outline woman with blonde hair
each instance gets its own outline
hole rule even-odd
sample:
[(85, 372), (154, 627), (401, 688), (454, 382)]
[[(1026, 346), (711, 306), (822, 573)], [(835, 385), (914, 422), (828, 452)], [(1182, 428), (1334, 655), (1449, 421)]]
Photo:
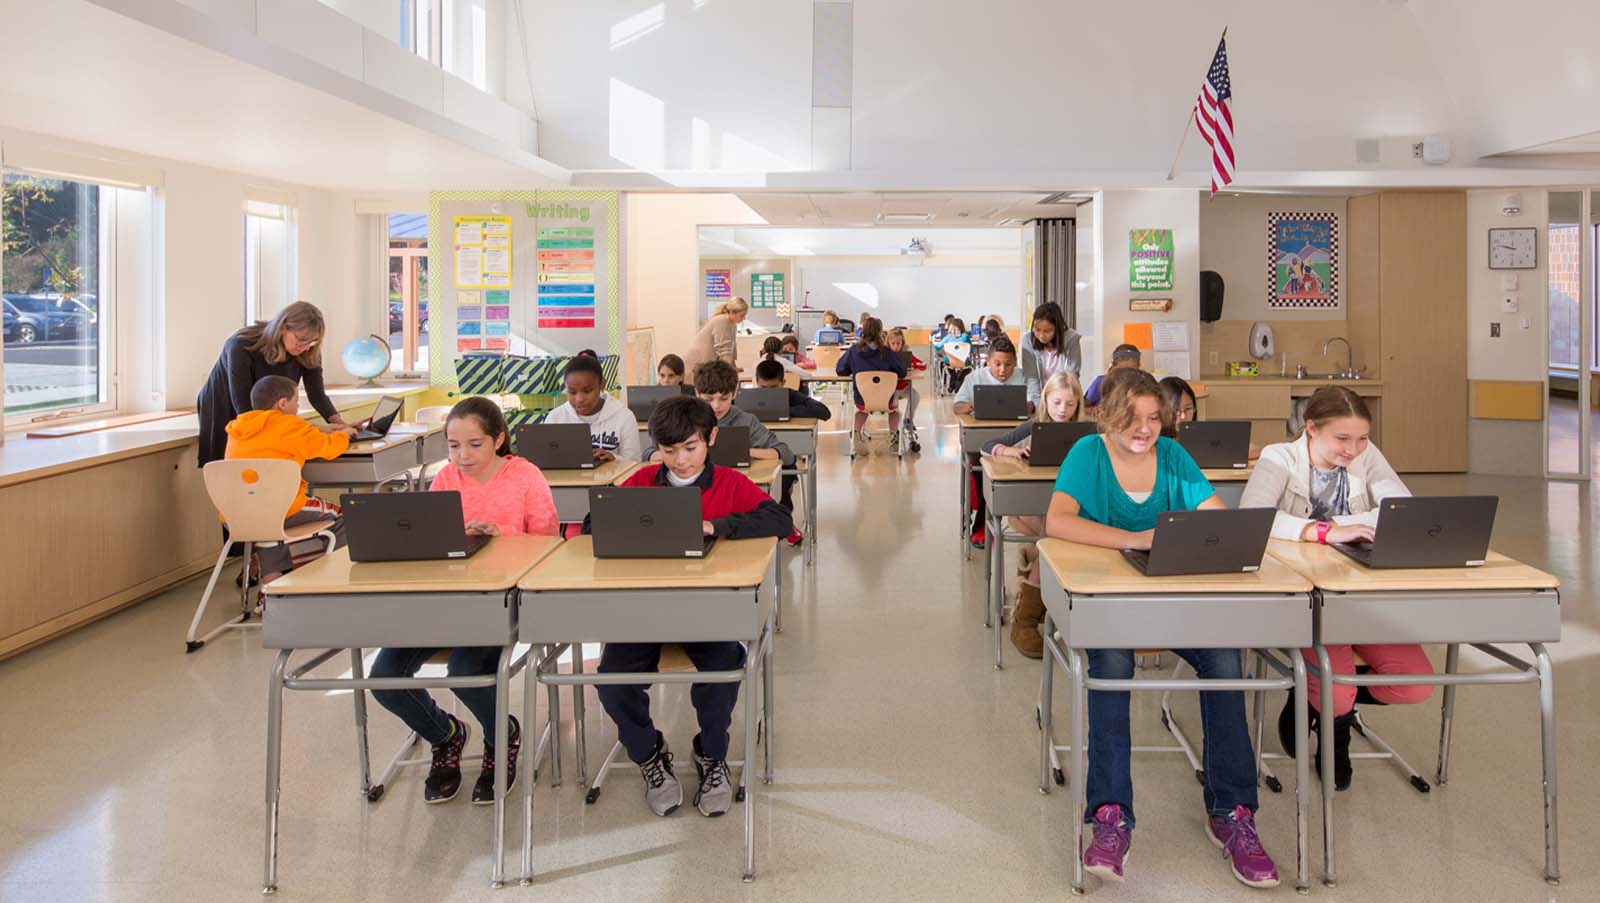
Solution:
[(227, 340), (196, 401), (200, 427), (198, 458), (200, 466), (224, 458), (227, 441), (226, 426), (240, 414), (251, 411), (250, 393), (256, 382), (267, 375), (283, 376), (304, 385), (306, 399), (327, 422), (326, 432), (347, 426), (326, 393), (323, 378), (321, 347), (325, 334), (325, 321), (318, 307), (301, 300), (288, 305), (269, 321), (259, 321), (238, 330)]
[(736, 297), (721, 305), (700, 330), (684, 355), (687, 370), (686, 381), (692, 383), (695, 371), (701, 366), (716, 360), (724, 360), (737, 369), (736, 327), (749, 315), (749, 303), (741, 297)]

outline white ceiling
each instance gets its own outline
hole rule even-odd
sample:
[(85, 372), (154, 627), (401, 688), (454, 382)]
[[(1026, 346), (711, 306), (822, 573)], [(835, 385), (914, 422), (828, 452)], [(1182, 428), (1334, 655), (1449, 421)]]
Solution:
[(5, 78), (0, 79), (0, 125), (309, 186), (352, 191), (424, 191), (444, 185), (535, 186), (544, 182), (526, 166), (463, 146), (432, 133), (282, 77), (81, 0), (0, 0), (0, 22), (5, 22)]
[(1567, 155), (1592, 154), (1600, 154), (1600, 132), (1593, 132), (1544, 143), (1499, 155), (1502, 156)]
[[(1070, 199), (1046, 206), (1038, 203), (1051, 195), (1046, 193), (985, 192), (925, 193), (906, 192), (814, 193), (757, 193), (740, 194), (741, 199), (772, 225), (847, 226), (968, 227), (997, 225), (1007, 221), (1074, 216), (1075, 207)], [(893, 214), (926, 214), (932, 217), (924, 222), (895, 222)]]
[(804, 228), (769, 226), (701, 226), (699, 232), (699, 254), (703, 257), (898, 256), (914, 237), (923, 239), (932, 247), (934, 259), (944, 256), (995, 256), (1015, 260), (1020, 253), (1021, 239), (1019, 228), (834, 227)]

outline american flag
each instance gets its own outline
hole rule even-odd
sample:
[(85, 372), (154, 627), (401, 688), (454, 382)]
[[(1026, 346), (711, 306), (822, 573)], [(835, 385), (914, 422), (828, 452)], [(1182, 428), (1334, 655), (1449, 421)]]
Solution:
[(1195, 122), (1201, 135), (1212, 150), (1212, 168), (1211, 189), (1213, 194), (1233, 181), (1235, 163), (1233, 118), (1231, 111), (1231, 84), (1224, 35), (1219, 44), (1194, 107)]

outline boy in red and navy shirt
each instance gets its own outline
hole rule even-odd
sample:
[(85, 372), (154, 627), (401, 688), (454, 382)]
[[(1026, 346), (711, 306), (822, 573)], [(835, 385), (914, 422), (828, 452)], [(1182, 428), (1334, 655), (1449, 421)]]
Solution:
[[(649, 432), (664, 463), (645, 465), (623, 483), (625, 487), (694, 486), (700, 488), (704, 534), (725, 539), (786, 538), (793, 530), (792, 515), (736, 469), (710, 465), (707, 454), (717, 432), (717, 417), (706, 401), (680, 396), (660, 403), (649, 420)], [(621, 742), (644, 776), (646, 801), (658, 816), (669, 815), (682, 804), (682, 787), (674, 773), (666, 740), (652, 723), (646, 685), (602, 685), (597, 689), (600, 701), (617, 726)], [(719, 816), (731, 808), (734, 792), (726, 760), (731, 719), (740, 686), (734, 683), (693, 684), (691, 695), (701, 729), (692, 742), (699, 783), (693, 802), (704, 816)], [(599, 672), (648, 672), (658, 669), (661, 643), (607, 643), (602, 651)], [(734, 670), (744, 667), (746, 650), (740, 642), (720, 641), (682, 643), (685, 652), (700, 672)]]

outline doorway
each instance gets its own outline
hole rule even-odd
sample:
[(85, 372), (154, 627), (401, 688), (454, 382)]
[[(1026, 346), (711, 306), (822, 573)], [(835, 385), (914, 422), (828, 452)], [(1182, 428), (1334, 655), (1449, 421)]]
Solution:
[(1546, 396), (1546, 473), (1551, 479), (1588, 480), (1597, 472), (1593, 437), (1600, 424), (1600, 412), (1595, 411), (1600, 395), (1596, 393), (1595, 298), (1597, 257), (1596, 248), (1600, 233), (1600, 191), (1564, 190), (1550, 192), (1545, 247), (1548, 343)]

